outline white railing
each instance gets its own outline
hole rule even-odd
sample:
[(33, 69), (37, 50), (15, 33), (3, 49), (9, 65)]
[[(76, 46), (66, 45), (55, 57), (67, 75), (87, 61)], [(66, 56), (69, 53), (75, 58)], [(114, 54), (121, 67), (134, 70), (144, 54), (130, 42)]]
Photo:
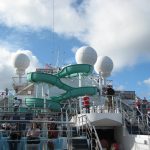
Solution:
[(80, 135), (84, 135), (85, 134), (89, 140), (89, 145), (92, 150), (103, 150), (102, 147), (101, 143), (100, 142), (99, 138), (97, 134), (97, 132), (95, 128), (88, 119), (89, 118), (85, 115), (80, 115), (82, 116), (79, 116), (77, 120), (78, 120), (79, 126), (80, 130), (79, 128)]

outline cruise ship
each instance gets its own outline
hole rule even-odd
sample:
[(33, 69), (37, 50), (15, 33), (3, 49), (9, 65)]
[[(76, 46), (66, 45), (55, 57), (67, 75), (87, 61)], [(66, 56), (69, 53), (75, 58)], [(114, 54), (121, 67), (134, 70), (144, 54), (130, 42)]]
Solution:
[[(27, 55), (21, 53), (17, 55), (13, 66), (16, 68), (16, 76), (12, 78), (13, 90), (6, 89), (5, 91), (1, 93), (0, 102), (0, 118), (0, 129), (0, 150), (27, 150), (31, 149), (36, 150), (150, 150), (150, 117), (148, 113), (148, 101), (145, 109), (142, 102), (140, 107), (136, 107), (137, 98), (135, 91), (117, 91), (113, 85), (113, 81), (106, 79), (110, 75), (113, 68), (113, 61), (107, 56), (98, 59), (96, 54), (92, 48), (88, 46), (84, 46), (79, 49), (76, 54), (76, 58), (77, 64), (70, 65), (62, 67), (54, 67), (50, 65), (43, 68), (37, 68), (35, 71), (25, 74), (26, 70), (30, 64), (30, 61)], [(108, 96), (107, 90), (110, 86), (114, 90), (113, 94)], [(37, 137), (31, 138), (32, 134), (28, 134), (36, 130)], [(32, 125), (36, 123), (36, 128)]]

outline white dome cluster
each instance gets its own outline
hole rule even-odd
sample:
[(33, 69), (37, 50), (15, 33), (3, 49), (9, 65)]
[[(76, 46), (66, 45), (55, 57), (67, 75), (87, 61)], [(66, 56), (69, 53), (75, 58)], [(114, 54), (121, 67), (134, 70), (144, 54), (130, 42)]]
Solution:
[(82, 46), (84, 47), (79, 48), (76, 53), (75, 58), (77, 63), (80, 64), (87, 64), (94, 65), (97, 59), (97, 54), (95, 50), (91, 47), (87, 46)]
[(30, 60), (29, 60), (28, 56), (22, 53), (21, 53), (17, 55), (16, 55), (14, 63), (15, 68), (17, 68), (17, 74), (23, 75), (25, 73), (25, 69), (28, 68), (29, 64), (30, 64)]
[(76, 53), (75, 58), (77, 63), (80, 64), (88, 64), (93, 65), (95, 70), (98, 73), (102, 73), (100, 74), (104, 77), (106, 77), (110, 76), (111, 73), (113, 68), (113, 61), (107, 56), (99, 57), (101, 56), (97, 57), (97, 54), (95, 50), (91, 47), (87, 46), (82, 46), (84, 47), (79, 48)]
[(108, 56), (104, 56), (102, 57), (98, 57), (97, 61), (94, 67), (95, 67), (95, 71), (98, 73), (101, 73), (103, 77), (107, 77), (110, 76), (111, 73), (113, 68), (113, 62)]

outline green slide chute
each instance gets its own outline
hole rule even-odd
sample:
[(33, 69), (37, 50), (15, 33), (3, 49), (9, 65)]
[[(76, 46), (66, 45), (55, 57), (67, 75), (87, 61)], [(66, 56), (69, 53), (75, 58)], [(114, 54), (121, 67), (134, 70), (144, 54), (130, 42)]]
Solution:
[(80, 75), (79, 74), (87, 76), (87, 75), (91, 74), (93, 70), (93, 66), (92, 66), (88, 64), (74, 64), (76, 65), (71, 65), (63, 68), (61, 71), (56, 74), (56, 76), (58, 76), (59, 78), (68, 77), (72, 77)]
[[(27, 80), (31, 82), (41, 83), (42, 82), (48, 83), (58, 87), (59, 88), (65, 90), (66, 92), (58, 96), (54, 96), (49, 98), (50, 99), (46, 99), (46, 103), (48, 103), (50, 109), (53, 110), (60, 110), (61, 107), (60, 102), (73, 98), (86, 95), (95, 95), (97, 92), (97, 87), (90, 86), (84, 87), (73, 88), (73, 87), (67, 85), (60, 80), (60, 78), (71, 77), (76, 76), (80, 73), (82, 75), (87, 75), (93, 72), (93, 68), (94, 67), (88, 64), (77, 64), (75, 65), (71, 65), (64, 68), (61, 71), (54, 75), (45, 73), (37, 72), (32, 72), (27, 74)], [(44, 100), (41, 98), (26, 98), (26, 104), (29, 106), (42, 107), (40, 108), (44, 107)]]
[[(49, 108), (54, 111), (60, 111), (61, 107), (60, 102), (64, 101), (68, 99), (73, 98), (80, 96), (89, 95), (95, 95), (97, 92), (97, 88), (95, 87), (81, 87), (79, 88), (75, 88), (59, 96), (54, 96), (49, 98), (51, 99), (46, 99), (46, 106), (47, 104)], [(44, 99), (40, 98), (26, 98), (26, 104), (30, 107), (43, 108), (44, 106)]]
[(59, 96), (55, 96), (51, 97), (52, 100), (58, 102), (60, 102), (68, 99), (77, 97), (87, 95), (95, 95), (97, 92), (97, 87), (78, 87), (80, 88), (75, 88), (71, 90), (66, 92), (67, 93), (62, 94)]
[[(35, 107), (36, 108), (41, 108), (39, 109), (44, 108), (44, 103), (44, 99), (40, 98), (26, 98), (25, 101), (26, 101), (26, 105), (33, 108)], [(60, 111), (61, 107), (60, 103), (58, 102), (53, 101), (48, 99), (45, 100), (46, 101), (46, 105), (50, 107), (51, 110), (56, 111)]]
[(32, 73), (28, 73), (27, 76), (27, 80), (31, 82), (43, 82), (51, 84), (56, 86), (61, 89), (68, 91), (69, 90), (73, 88), (67, 85), (62, 82), (61, 81), (57, 76), (50, 74), (38, 72), (30, 72)]

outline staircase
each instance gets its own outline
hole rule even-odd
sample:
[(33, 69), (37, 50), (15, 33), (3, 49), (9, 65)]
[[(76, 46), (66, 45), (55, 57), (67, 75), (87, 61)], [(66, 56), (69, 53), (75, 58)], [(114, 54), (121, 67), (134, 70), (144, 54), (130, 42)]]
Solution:
[(139, 129), (138, 125), (134, 124), (136, 125), (132, 125), (129, 121), (125, 120), (126, 126), (129, 133), (130, 134), (142, 134), (142, 132), (140, 128)]
[(72, 130), (71, 137), (71, 144), (72, 142), (71, 146), (71, 150), (89, 150), (88, 140), (86, 136), (84, 135), (86, 135), (85, 131), (83, 132), (84, 131), (75, 126), (74, 126), (70, 129)]
[(150, 130), (150, 126), (149, 128), (147, 121), (147, 116), (146, 116), (139, 110), (137, 110), (127, 104), (123, 102), (122, 103), (122, 107), (123, 117), (127, 128), (129, 133), (132, 134), (140, 134), (140, 135), (144, 134), (148, 134)]
[(89, 150), (89, 148), (87, 138), (78, 137), (76, 138), (72, 138), (72, 150)]
[(76, 130), (75, 128), (73, 128), (72, 133), (73, 134), (72, 139), (72, 150), (102, 150), (102, 148), (99, 138), (97, 134), (97, 132), (94, 126), (91, 124), (86, 115), (81, 115), (83, 116), (79, 116), (77, 120), (79, 121), (79, 126), (76, 126)]

